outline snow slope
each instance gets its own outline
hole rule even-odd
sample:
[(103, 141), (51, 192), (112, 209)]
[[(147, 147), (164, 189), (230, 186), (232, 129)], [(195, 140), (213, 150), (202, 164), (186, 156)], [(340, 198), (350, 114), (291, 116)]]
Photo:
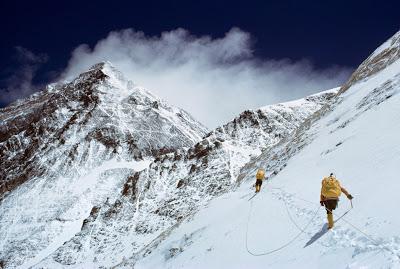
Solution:
[(78, 233), (50, 256), (41, 262), (38, 266), (48, 268), (68, 266), (82, 267), (91, 266), (104, 266), (108, 267), (118, 264), (158, 243), (184, 220), (190, 217), (212, 199), (233, 189), (237, 183), (236, 179), (240, 170), (251, 158), (260, 155), (261, 151), (277, 143), (284, 137), (293, 132), (302, 122), (328, 102), (336, 94), (338, 89), (328, 91), (299, 100), (265, 107), (252, 111), (246, 111), (227, 124), (211, 132), (203, 139), (188, 149), (184, 149), (158, 156), (149, 166), (149, 168), (131, 177), (126, 181), (123, 192), (114, 203), (100, 204), (96, 210), (87, 220), (87, 225)]
[[(400, 238), (398, 232), (400, 218), (396, 216), (398, 180), (396, 176), (400, 150), (398, 136), (400, 129), (400, 115), (398, 111), (400, 84), (399, 33), (363, 62), (337, 94), (337, 89), (296, 101), (244, 112), (232, 121), (204, 136), (204, 128), (183, 111), (170, 107), (147, 92), (124, 80), (121, 74), (107, 64), (101, 64), (70, 83), (52, 86), (45, 92), (1, 111), (0, 142), (2, 159), (12, 166), (3, 172), (0, 207), (0, 237), (5, 239), (0, 246), (0, 265), (9, 268), (19, 266), (23, 268), (222, 268), (400, 268)], [(325, 214), (319, 203), (320, 179), (333, 171), (354, 197), (354, 207), (329, 233), (304, 249), (305, 244), (325, 223)], [(249, 201), (253, 193), (254, 175), (258, 167), (265, 167), (271, 180), (263, 185), (262, 192)], [(335, 212), (337, 216), (347, 211), (350, 205), (344, 198)], [(33, 156), (37, 149), (41, 158), (23, 159), (26, 154)], [(45, 141), (42, 135), (50, 133), (55, 140)], [(17, 165), (16, 159), (24, 161), (24, 165)], [(38, 111), (45, 112), (44, 117), (38, 117)], [(67, 101), (71, 98), (77, 98), (73, 104)], [(66, 93), (69, 98), (57, 99)]]
[[(380, 58), (387, 63), (377, 71), (347, 85), (335, 102), (319, 111), (292, 135), (266, 151), (242, 169), (239, 178), (243, 183), (238, 189), (215, 199), (192, 218), (185, 221), (161, 243), (120, 265), (127, 268), (134, 264), (136, 268), (400, 268), (400, 219), (396, 200), (399, 188), (398, 165), (400, 161), (400, 110), (400, 60), (391, 58), (387, 60)], [(354, 197), (354, 208), (336, 224), (335, 228), (310, 246), (303, 248), (308, 240), (321, 229), (326, 220), (326, 214), (319, 204), (320, 181), (332, 171)], [(254, 177), (257, 167), (266, 167), (272, 179), (263, 185), (262, 192), (253, 199), (248, 201), (253, 192)], [(342, 197), (339, 207), (335, 212), (336, 218), (350, 208), (350, 203)]]

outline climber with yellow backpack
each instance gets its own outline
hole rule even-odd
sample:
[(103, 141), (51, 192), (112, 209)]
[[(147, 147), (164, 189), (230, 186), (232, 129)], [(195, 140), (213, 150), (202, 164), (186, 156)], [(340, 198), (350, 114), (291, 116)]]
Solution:
[(346, 195), (349, 200), (353, 200), (353, 195), (349, 194), (347, 190), (341, 186), (339, 181), (335, 177), (332, 172), (329, 177), (323, 177), (321, 190), (320, 201), (321, 206), (325, 206), (327, 214), (328, 224), (328, 229), (332, 228), (334, 224), (333, 217), (333, 210), (337, 208), (339, 197), (342, 192)]
[(256, 191), (254, 192), (258, 193), (260, 191), (262, 183), (265, 178), (265, 170), (260, 168), (260, 169), (257, 170), (256, 177), (256, 184), (255, 182)]

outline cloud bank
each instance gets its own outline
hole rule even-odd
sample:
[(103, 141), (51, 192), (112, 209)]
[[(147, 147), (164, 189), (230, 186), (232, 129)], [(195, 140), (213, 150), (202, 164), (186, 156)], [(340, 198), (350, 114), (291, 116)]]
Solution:
[(135, 83), (148, 89), (170, 103), (185, 109), (206, 126), (213, 128), (230, 120), (243, 110), (303, 97), (307, 95), (341, 85), (348, 77), (351, 70), (346, 68), (334, 67), (323, 70), (316, 70), (310, 62), (306, 60), (295, 62), (288, 59), (276, 60), (260, 60), (254, 56), (252, 46), (253, 41), (250, 34), (234, 27), (221, 38), (213, 38), (209, 36), (194, 36), (184, 29), (179, 29), (163, 33), (159, 36), (147, 36), (142, 32), (129, 29), (111, 32), (106, 38), (101, 40), (92, 48), (84, 44), (75, 49), (66, 69), (60, 79), (71, 79), (94, 64), (101, 61), (109, 61)]
[(8, 86), (4, 88), (0, 89), (0, 103), (4, 104), (8, 104), (18, 99), (27, 97), (38, 90), (42, 86), (33, 83), (33, 80), (38, 70), (42, 65), (48, 61), (48, 56), (45, 54), (36, 54), (29, 50), (20, 46), (15, 47), (16, 52), (15, 57), (18, 67), (14, 70), (12, 75), (5, 79), (3, 83)]

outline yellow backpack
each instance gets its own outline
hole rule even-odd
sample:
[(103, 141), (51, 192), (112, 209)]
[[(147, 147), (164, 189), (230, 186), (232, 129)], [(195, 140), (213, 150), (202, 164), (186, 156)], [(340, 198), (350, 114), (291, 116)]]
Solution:
[(263, 169), (258, 169), (257, 173), (256, 174), (256, 179), (263, 180), (265, 177), (265, 170)]
[(339, 181), (336, 178), (332, 177), (326, 177), (328, 178), (324, 178), (322, 182), (322, 188), (321, 193), (324, 197), (331, 198), (336, 198), (340, 196), (341, 194), (341, 189)]

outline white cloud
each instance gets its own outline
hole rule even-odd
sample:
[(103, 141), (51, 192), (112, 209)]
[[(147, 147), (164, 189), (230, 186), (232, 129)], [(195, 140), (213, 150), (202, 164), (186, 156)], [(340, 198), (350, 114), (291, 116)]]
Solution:
[(233, 28), (222, 38), (214, 39), (209, 36), (196, 37), (183, 29), (165, 32), (158, 36), (149, 37), (142, 32), (137, 32), (131, 29), (112, 32), (104, 39), (99, 41), (93, 49), (84, 44), (75, 49), (62, 78), (69, 79), (88, 69), (92, 65), (101, 61), (109, 61), (130, 79), (166, 100), (170, 103), (183, 108), (210, 128), (220, 125), (230, 120), (243, 110), (298, 98), (320, 91), (338, 86), (348, 78), (350, 70), (346, 68), (334, 67), (324, 70), (316, 70), (311, 63), (306, 60), (295, 62), (288, 59), (276, 60), (260, 60), (253, 56), (251, 35), (237, 28)]

